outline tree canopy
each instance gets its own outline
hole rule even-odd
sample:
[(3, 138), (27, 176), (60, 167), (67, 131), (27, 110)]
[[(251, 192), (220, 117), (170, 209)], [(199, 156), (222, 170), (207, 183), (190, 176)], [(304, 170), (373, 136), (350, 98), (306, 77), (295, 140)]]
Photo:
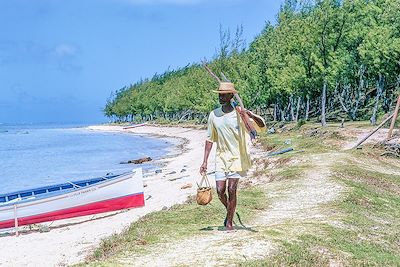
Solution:
[[(220, 29), (220, 47), (217, 53), (209, 63), (210, 68), (216, 73), (224, 72), (236, 86), (248, 108), (253, 109), (276, 120), (293, 120), (315, 118), (322, 121), (340, 117), (354, 120), (371, 118), (373, 124), (379, 111), (388, 112), (395, 98), (395, 91), (399, 92), (400, 71), (400, 0), (326, 0), (304, 1), (286, 0), (278, 13), (276, 26), (267, 22), (262, 32), (246, 47), (242, 38), (243, 27), (239, 27), (232, 36), (228, 30)], [(168, 70), (164, 73), (123, 88), (111, 95), (104, 108), (105, 115), (116, 120), (130, 121), (135, 120), (173, 119), (198, 118), (201, 122), (217, 104), (217, 96), (210, 91), (218, 87), (218, 83), (209, 76), (200, 63), (194, 63), (176, 70)]]

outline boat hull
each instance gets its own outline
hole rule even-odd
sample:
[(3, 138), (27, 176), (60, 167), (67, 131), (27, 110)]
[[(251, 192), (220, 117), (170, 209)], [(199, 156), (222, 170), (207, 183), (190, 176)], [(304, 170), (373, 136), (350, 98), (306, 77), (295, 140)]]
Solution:
[(141, 168), (135, 169), (133, 173), (122, 175), (112, 179), (82, 188), (78, 188), (65, 193), (60, 192), (58, 194), (46, 197), (41, 197), (23, 202), (16, 202), (8, 205), (0, 206), (0, 229), (14, 227), (16, 224), (15, 218), (17, 218), (19, 226), (82, 216), (131, 208), (144, 206), (144, 200), (142, 174)]

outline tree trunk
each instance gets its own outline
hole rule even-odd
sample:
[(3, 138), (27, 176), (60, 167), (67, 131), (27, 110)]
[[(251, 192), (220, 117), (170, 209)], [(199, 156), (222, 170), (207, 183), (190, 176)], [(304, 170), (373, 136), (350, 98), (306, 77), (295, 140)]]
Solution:
[(324, 81), (322, 93), (321, 110), (321, 122), (322, 126), (326, 126), (326, 98), (327, 84), (327, 80), (325, 79)]
[(364, 75), (366, 69), (363, 64), (360, 66), (359, 75), (359, 79), (358, 92), (356, 93), (357, 97), (357, 99), (355, 105), (351, 114), (352, 119), (355, 120), (357, 119), (357, 112), (359, 108), (359, 107), (365, 99), (364, 90), (365, 86)]
[(387, 137), (387, 140), (391, 138), (392, 136), (392, 134), (395, 124), (398, 114), (400, 106), (400, 96), (399, 94), (398, 98), (394, 112), (394, 114), (392, 120)]
[(309, 117), (310, 103), (310, 99), (308, 95), (307, 96), (306, 109), (305, 116), (305, 120), (308, 121)]
[(298, 97), (297, 105), (297, 109), (295, 119), (296, 123), (298, 120), (300, 109), (300, 105), (301, 99), (302, 98)]
[(284, 122), (285, 122), (285, 114), (284, 110), (280, 109), (281, 121)]
[(293, 98), (294, 97), (290, 96), (289, 100), (290, 110), (291, 120), (292, 122), (295, 118), (294, 111)]
[(378, 109), (379, 104), (379, 100), (381, 96), (383, 89), (383, 78), (382, 74), (379, 73), (379, 78), (377, 82), (377, 93), (375, 101), (375, 103), (372, 116), (371, 115), (370, 121), (372, 125), (376, 125), (377, 120), (376, 116)]

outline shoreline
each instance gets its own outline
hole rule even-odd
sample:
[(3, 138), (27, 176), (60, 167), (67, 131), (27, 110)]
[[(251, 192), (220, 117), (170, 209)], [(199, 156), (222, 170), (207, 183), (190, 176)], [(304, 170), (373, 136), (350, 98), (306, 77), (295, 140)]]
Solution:
[[(0, 237), (0, 244), (3, 248), (0, 252), (0, 265), (12, 266), (16, 265), (20, 266), (37, 265), (55, 266), (76, 264), (81, 262), (100, 244), (101, 240), (115, 233), (120, 233), (132, 223), (148, 213), (161, 210), (186, 201), (188, 197), (196, 193), (196, 181), (200, 179), (198, 169), (202, 161), (206, 131), (190, 128), (153, 126), (147, 125), (135, 128), (125, 129), (121, 126), (103, 125), (85, 127), (89, 130), (108, 132), (120, 132), (129, 133), (172, 141), (172, 149), (163, 157), (152, 163), (163, 171), (159, 173), (148, 172), (143, 178), (145, 199), (145, 206), (141, 208), (99, 214), (39, 224), (48, 231), (40, 232), (36, 230), (22, 234), (18, 237), (12, 236), (6, 236)], [(190, 188), (181, 189), (182, 185), (192, 184)], [(134, 165), (133, 169), (141, 165)]]

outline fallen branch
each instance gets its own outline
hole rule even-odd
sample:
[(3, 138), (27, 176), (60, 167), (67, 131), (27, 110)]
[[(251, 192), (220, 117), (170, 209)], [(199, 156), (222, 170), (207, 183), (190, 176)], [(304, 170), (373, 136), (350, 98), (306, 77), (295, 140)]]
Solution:
[(400, 156), (400, 144), (398, 143), (380, 142), (376, 145), (380, 147), (381, 147), (386, 151), (382, 153), (381, 156), (391, 156), (399, 158)]
[(191, 176), (189, 175), (185, 175), (183, 176), (182, 176), (174, 178), (168, 179), (169, 181), (173, 181), (185, 178)]
[(287, 148), (279, 151), (273, 152), (272, 152), (266, 155), (269, 156), (273, 156), (286, 153), (295, 150), (292, 148)]
[(394, 115), (395, 114), (392, 114), (387, 118), (378, 126), (371, 132), (365, 137), (354, 146), (353, 149), (355, 149), (363, 143), (376, 132), (391, 119)]

